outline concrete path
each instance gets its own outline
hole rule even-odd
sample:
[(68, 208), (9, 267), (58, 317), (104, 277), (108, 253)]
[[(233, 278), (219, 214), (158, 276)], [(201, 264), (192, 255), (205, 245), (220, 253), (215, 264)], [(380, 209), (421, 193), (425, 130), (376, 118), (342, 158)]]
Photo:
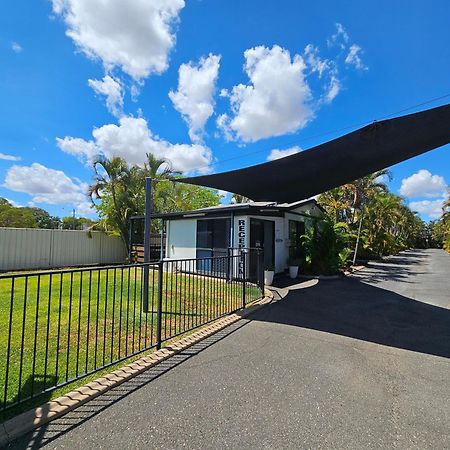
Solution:
[(296, 448), (365, 449), (369, 448), (430, 449), (450, 448), (450, 255), (438, 250), (415, 250), (370, 266), (355, 277), (340, 280), (300, 283), (293, 290), (277, 289), (283, 299), (259, 311), (215, 338), (193, 348), (156, 372), (148, 373), (73, 412), (17, 443), (15, 448), (37, 447), (46, 443), (46, 448), (64, 449), (239, 448)]

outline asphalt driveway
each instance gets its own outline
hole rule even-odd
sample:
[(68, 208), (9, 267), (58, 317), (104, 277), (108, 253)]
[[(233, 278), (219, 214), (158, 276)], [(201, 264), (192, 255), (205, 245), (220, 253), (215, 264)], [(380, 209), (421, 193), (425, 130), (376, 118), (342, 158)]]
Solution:
[(17, 443), (15, 448), (39, 447), (64, 449), (117, 448), (147, 449), (154, 448), (399, 448), (450, 448), (450, 255), (438, 250), (417, 250), (406, 252), (383, 263), (372, 264), (356, 276), (339, 280), (299, 283), (290, 290), (276, 289), (280, 301), (264, 308), (209, 341), (199, 344), (154, 373), (145, 374), (41, 429)]

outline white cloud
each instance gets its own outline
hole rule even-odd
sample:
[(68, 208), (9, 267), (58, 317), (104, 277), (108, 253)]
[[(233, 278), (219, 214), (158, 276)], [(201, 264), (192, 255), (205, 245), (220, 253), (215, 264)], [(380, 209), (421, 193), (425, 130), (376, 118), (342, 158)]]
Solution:
[(92, 161), (99, 153), (99, 149), (94, 142), (90, 141), (86, 141), (80, 138), (67, 137), (63, 138), (56, 138), (56, 142), (59, 148), (66, 153), (77, 157), (81, 162), (86, 162), (90, 165)]
[(360, 55), (362, 51), (361, 47), (359, 45), (353, 44), (350, 47), (349, 51), (345, 59), (345, 63), (349, 65), (353, 65), (356, 69), (361, 70), (368, 70), (367, 66), (363, 63), (361, 58)]
[(442, 176), (436, 175), (432, 175), (428, 170), (422, 169), (416, 173), (402, 180), (400, 190), (401, 195), (409, 198), (418, 197), (428, 197), (426, 198), (440, 197), (444, 196), (446, 191), (447, 185), (445, 180)]
[(443, 212), (442, 209), (445, 199), (441, 198), (436, 200), (426, 200), (410, 202), (409, 205), (410, 209), (417, 212), (428, 216), (433, 219), (437, 219), (440, 218)]
[(87, 201), (87, 191), (88, 185), (70, 178), (62, 171), (48, 168), (38, 163), (34, 163), (30, 166), (25, 166), (13, 165), (8, 171), (5, 178), (4, 187), (16, 192), (20, 192), (28, 194), (32, 196), (32, 202), (36, 204), (42, 203), (51, 204), (70, 204), (76, 206), (85, 204)]
[(198, 66), (192, 63), (182, 64), (179, 69), (179, 79), (177, 91), (170, 91), (169, 96), (176, 110), (180, 112), (187, 123), (189, 127), (189, 136), (193, 142), (200, 142), (204, 127), (208, 119), (213, 113), (214, 104), (213, 99), (213, 95), (220, 65), (220, 56), (210, 54), (207, 58), (201, 58)]
[(332, 47), (337, 46), (341, 51), (346, 53), (345, 60), (345, 64), (352, 66), (359, 70), (368, 70), (368, 67), (364, 64), (360, 55), (363, 51), (361, 46), (351, 42), (349, 34), (341, 23), (335, 23), (336, 33), (332, 35), (330, 39), (327, 40), (328, 47)]
[(22, 46), (18, 43), (13, 41), (12, 43), (11, 41), (11, 49), (16, 53), (21, 53), (23, 50)]
[(171, 162), (174, 169), (184, 172), (190, 172), (198, 170), (202, 172), (206, 172), (212, 160), (212, 153), (209, 148), (198, 144), (172, 144), (151, 132), (147, 122), (144, 118), (122, 117), (119, 121), (119, 125), (113, 124), (108, 124), (93, 130), (93, 140), (86, 141), (79, 138), (66, 137), (62, 139), (57, 139), (58, 146), (65, 152), (87, 160), (91, 159), (93, 155), (102, 154), (108, 157), (119, 156), (125, 159), (129, 164), (142, 164), (146, 159), (146, 153), (151, 153), (160, 158), (166, 158)]
[(289, 156), (297, 153), (301, 150), (299, 146), (295, 146), (290, 148), (282, 150), (278, 149), (272, 149), (270, 153), (267, 158), (268, 161), (271, 161)]
[(325, 95), (323, 97), (323, 102), (328, 104), (332, 102), (334, 100), (341, 90), (342, 86), (340, 80), (335, 75), (331, 75), (329, 84), (327, 87)]
[(102, 95), (106, 97), (106, 103), (107, 107), (111, 114), (117, 117), (122, 116), (123, 102), (123, 89), (120, 80), (115, 79), (109, 75), (105, 75), (102, 80), (97, 80), (89, 79), (88, 84), (97, 94)]
[(336, 31), (327, 42), (328, 46), (331, 47), (335, 45), (337, 45), (343, 49), (344, 49), (346, 45), (349, 41), (350, 40), (349, 35), (342, 24), (340, 23), (335, 23)]
[(168, 55), (175, 43), (175, 37), (173, 26), (178, 19), (180, 11), (185, 5), (184, 0), (108, 0), (52, 0), (54, 13), (63, 17), (67, 28), (66, 34), (73, 40), (79, 50), (89, 57), (101, 60), (107, 70), (118, 67), (135, 79), (140, 80), (152, 73), (162, 73), (168, 67)]
[(21, 157), (2, 153), (0, 151), (0, 160), (13, 161), (18, 161), (22, 159)]
[(85, 202), (79, 203), (76, 208), (76, 213), (78, 217), (83, 216), (91, 215), (95, 213), (93, 205), (91, 201), (87, 201)]
[(313, 73), (317, 72), (320, 79), (324, 73), (329, 69), (332, 64), (332, 62), (326, 59), (322, 59), (319, 55), (319, 49), (312, 44), (308, 44), (305, 48), (303, 53), (304, 59), (306, 63), (310, 68)]
[(224, 115), (220, 116), (217, 123), (228, 135), (247, 142), (251, 142), (272, 136), (277, 136), (296, 131), (306, 125), (313, 117), (311, 89), (305, 79), (306, 64), (301, 56), (297, 54), (291, 59), (289, 51), (276, 45), (271, 48), (261, 46), (246, 50), (244, 54), (246, 61), (244, 67), (250, 81), (249, 85), (240, 84), (234, 87), (229, 95), (233, 116)]

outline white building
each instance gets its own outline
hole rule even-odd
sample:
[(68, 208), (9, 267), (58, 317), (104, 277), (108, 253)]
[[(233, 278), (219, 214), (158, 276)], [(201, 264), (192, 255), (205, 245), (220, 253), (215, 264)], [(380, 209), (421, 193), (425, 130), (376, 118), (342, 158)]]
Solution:
[(290, 255), (299, 256), (300, 249), (299, 238), (323, 216), (323, 209), (312, 199), (291, 204), (280, 204), (265, 202), (258, 202), (224, 205), (186, 212), (162, 214), (157, 216), (166, 222), (166, 238), (165, 259), (187, 259), (202, 258), (214, 256), (226, 256), (229, 248), (264, 248), (264, 268), (273, 268), (278, 273), (283, 272), (288, 266), (288, 259)]

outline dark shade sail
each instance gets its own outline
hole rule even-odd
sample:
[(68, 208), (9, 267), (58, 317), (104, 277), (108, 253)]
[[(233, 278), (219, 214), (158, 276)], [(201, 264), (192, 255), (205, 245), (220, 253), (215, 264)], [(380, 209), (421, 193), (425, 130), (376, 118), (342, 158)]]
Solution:
[(413, 157), (444, 145), (450, 142), (450, 104), (420, 112), (374, 123), (336, 139), (288, 157), (242, 169), (215, 174), (180, 179), (181, 182), (215, 188), (243, 195), (255, 201), (292, 202), (308, 198)]

